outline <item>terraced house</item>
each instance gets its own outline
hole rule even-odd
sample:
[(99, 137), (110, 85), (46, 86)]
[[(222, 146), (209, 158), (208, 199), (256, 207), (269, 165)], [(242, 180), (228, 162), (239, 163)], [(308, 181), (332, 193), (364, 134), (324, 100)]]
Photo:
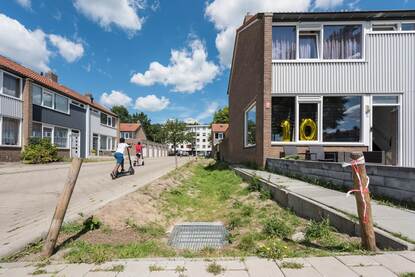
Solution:
[(87, 157), (91, 155), (98, 155), (108, 153), (115, 148), (118, 140), (118, 119), (116, 115), (104, 107), (95, 102), (91, 95), (82, 95), (58, 83), (58, 78), (54, 73), (39, 74), (5, 57), (0, 55), (0, 161), (19, 161), (20, 153), (31, 137), (48, 138), (58, 147), (60, 155), (64, 157)]
[(364, 151), (368, 159), (388, 165), (415, 166), (415, 24), (415, 11), (401, 11), (322, 12), (314, 13), (261, 13), (246, 17), (243, 24), (237, 31), (232, 66), (228, 88), (230, 115), (230, 125), (224, 147), (226, 159), (233, 162), (255, 162), (263, 166), (267, 159), (283, 157), (289, 148), (294, 153), (306, 155), (319, 147), (323, 153), (320, 159), (327, 159), (330, 153), (334, 161), (342, 161), (349, 152), (356, 150)]

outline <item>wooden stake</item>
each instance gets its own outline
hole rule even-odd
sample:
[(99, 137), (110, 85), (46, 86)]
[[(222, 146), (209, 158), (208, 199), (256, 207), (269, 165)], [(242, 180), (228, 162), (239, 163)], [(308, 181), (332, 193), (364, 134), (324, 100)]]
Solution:
[[(371, 251), (376, 251), (376, 244), (374, 231), (373, 227), (373, 223), (371, 205), (371, 200), (369, 192), (363, 192), (364, 197), (363, 199), (360, 191), (359, 180), (358, 176), (352, 167), (353, 180), (354, 184), (354, 189), (359, 191), (354, 192), (356, 200), (357, 208), (359, 219), (361, 234), (362, 245), (364, 249)], [(362, 188), (366, 187), (368, 180), (366, 171), (365, 164), (361, 163), (356, 165), (357, 168), (360, 175), (360, 179), (362, 183)], [(353, 152), (351, 155), (352, 163), (357, 161), (363, 156), (363, 152)], [(365, 213), (365, 204), (366, 206), (366, 216)]]
[(53, 253), (63, 220), (73, 192), (80, 170), (83, 160), (75, 157), (72, 161), (67, 180), (64, 186), (64, 189), (58, 200), (58, 202), (55, 211), (45, 243), (43, 249), (42, 256), (50, 257)]

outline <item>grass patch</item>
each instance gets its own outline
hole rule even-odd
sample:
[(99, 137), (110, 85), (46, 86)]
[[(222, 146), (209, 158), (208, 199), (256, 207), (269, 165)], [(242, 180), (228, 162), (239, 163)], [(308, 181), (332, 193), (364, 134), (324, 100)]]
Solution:
[(399, 274), (399, 277), (415, 277), (415, 272), (409, 272), (407, 273), (403, 273)]
[(302, 269), (304, 267), (303, 264), (294, 262), (284, 262), (281, 264), (281, 268), (298, 269)]
[(208, 264), (206, 271), (211, 274), (215, 275), (215, 276), (220, 274), (226, 270), (220, 265), (215, 262)]
[(149, 271), (152, 272), (163, 271), (165, 270), (164, 267), (156, 265), (150, 265), (149, 267)]
[(160, 225), (156, 223), (151, 223), (144, 225), (137, 225), (133, 220), (129, 219), (126, 222), (127, 226), (129, 226), (142, 235), (146, 237), (155, 238), (160, 238), (164, 236), (166, 232), (163, 226)]
[(40, 268), (36, 269), (33, 273), (32, 271), (31, 275), (40, 275), (47, 274), (47, 271), (46, 270), (42, 268)]
[(125, 266), (120, 264), (118, 265), (113, 265), (112, 267), (108, 268), (98, 268), (91, 271), (95, 272), (123, 272), (125, 267), (123, 267)]

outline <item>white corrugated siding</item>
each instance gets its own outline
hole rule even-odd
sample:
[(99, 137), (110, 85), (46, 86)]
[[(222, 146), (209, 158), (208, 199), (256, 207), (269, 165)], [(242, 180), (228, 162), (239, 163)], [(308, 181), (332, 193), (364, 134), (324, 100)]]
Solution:
[(376, 34), (367, 34), (366, 39), (366, 62), (330, 62), (296, 63), (273, 63), (272, 92), (278, 94), (347, 94), (403, 93), (402, 102), (402, 134), (403, 145), (402, 162), (404, 166), (415, 166), (415, 113), (414, 109), (415, 105), (415, 33), (380, 33)]
[(0, 94), (0, 115), (21, 119), (23, 116), (23, 111), (22, 113), (23, 107), (22, 107), (23, 102), (20, 100), (14, 99)]

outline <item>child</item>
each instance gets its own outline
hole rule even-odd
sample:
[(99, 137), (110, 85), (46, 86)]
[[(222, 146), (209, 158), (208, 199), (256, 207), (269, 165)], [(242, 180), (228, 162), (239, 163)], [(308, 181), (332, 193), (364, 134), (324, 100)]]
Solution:
[(137, 142), (139, 143), (135, 145), (136, 155), (137, 159), (137, 163), (139, 163), (142, 156), (142, 147), (141, 142)]
[(114, 157), (116, 160), (116, 164), (111, 174), (111, 177), (114, 178), (117, 176), (119, 167), (121, 166), (122, 171), (124, 171), (124, 167), (123, 169), (124, 163), (124, 153), (126, 148), (130, 147), (129, 145), (125, 143), (125, 139), (124, 138), (120, 138), (120, 143), (118, 144), (116, 152), (114, 153)]

